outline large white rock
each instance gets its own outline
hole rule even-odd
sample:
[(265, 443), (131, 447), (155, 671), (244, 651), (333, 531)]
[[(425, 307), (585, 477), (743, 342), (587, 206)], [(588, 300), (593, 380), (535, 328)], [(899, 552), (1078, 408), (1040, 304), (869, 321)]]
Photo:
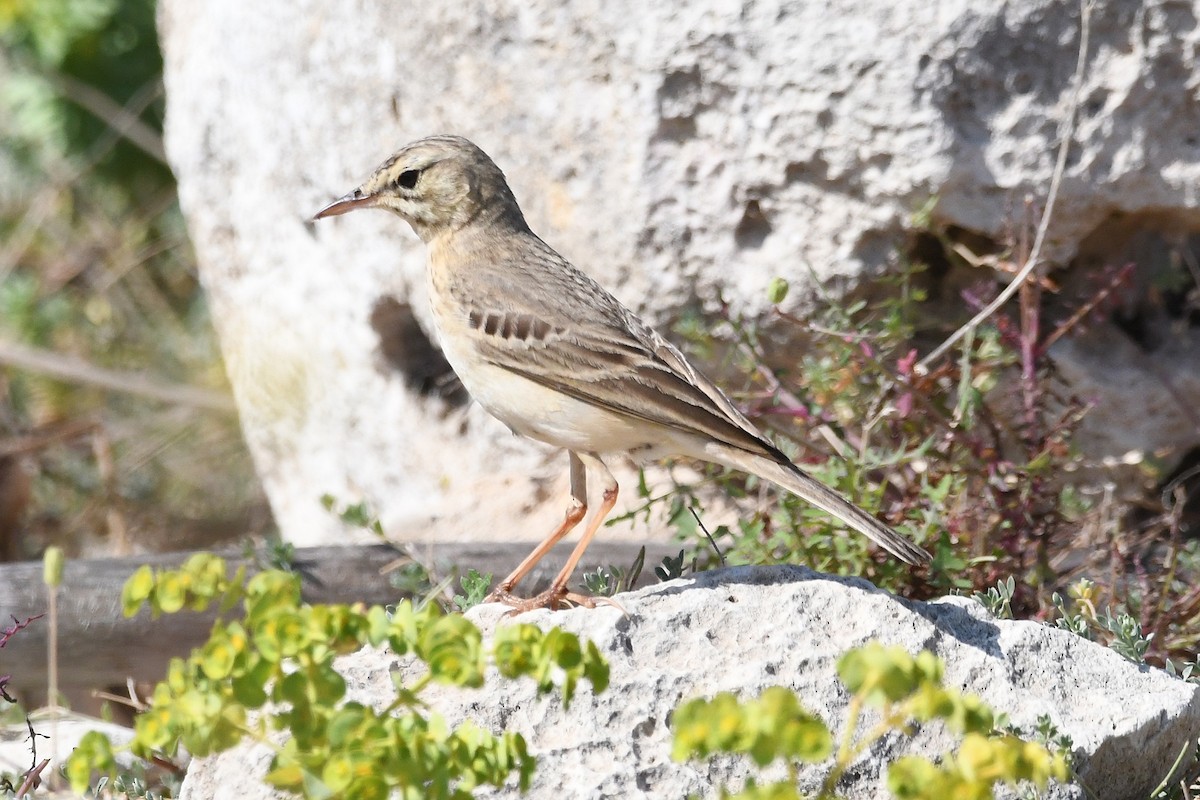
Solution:
[[(995, 0), (668, 3), (471, 0), (455, 3), (212, 0), (204, 3), (165, 0), (159, 5), (168, 99), (167, 147), (250, 445), (283, 532), (299, 544), (344, 537), (340, 524), (317, 503), (321, 493), (372, 501), (392, 532), (404, 535), (441, 518), (441, 535), (536, 536), (561, 513), (564, 459), (513, 438), (476, 408), (463, 414), (422, 393), (443, 368), (427, 339), (422, 248), (403, 223), (378, 212), (311, 225), (316, 208), (355, 185), (397, 146), (422, 135), (455, 131), (476, 140), (506, 170), (535, 230), (628, 303), (661, 323), (684, 306), (712, 304), (720, 290), (738, 314), (763, 312), (769, 278), (859, 278), (891, 265), (912, 213), (936, 196), (935, 224), (1003, 240), (1027, 195), (1043, 199), (1054, 162), (1057, 126), (1067, 106), (1079, 32), (1079, 5), (1055, 0)], [(1174, 235), (1200, 229), (1200, 104), (1195, 103), (1198, 27), (1187, 3), (1096, 1), (1079, 125), (1046, 253), (1061, 264), (1115, 218), (1140, 220), (1135, 231)], [(1160, 423), (1136, 446), (1172, 445), (1178, 453), (1200, 440), (1186, 398), (1162, 405)], [(1193, 327), (1173, 333), (1182, 346), (1130, 391), (1163, 393), (1157, 373), (1200, 373)], [(1120, 419), (1098, 417), (1086, 440), (1093, 452), (1124, 451), (1132, 444)], [(1089, 387), (1111, 385), (1087, 358), (1072, 359)]]
[[(749, 697), (774, 684), (795, 688), (806, 708), (823, 718), (837, 737), (843, 728), (849, 695), (836, 676), (836, 661), (843, 652), (873, 640), (902, 645), (912, 654), (928, 648), (946, 661), (945, 684), (978, 695), (1020, 729), (1029, 731), (1044, 714), (1073, 741), (1076, 770), (1089, 795), (1076, 785), (1056, 787), (1043, 797), (1144, 800), (1168, 773), (1181, 751), (1190, 755), (1200, 731), (1200, 689), (1155, 669), (1137, 667), (1112, 651), (1067, 632), (1037, 623), (995, 620), (975, 601), (953, 597), (930, 603), (903, 601), (860, 580), (825, 576), (800, 567), (738, 568), (712, 571), (617, 597), (629, 616), (613, 608), (531, 613), (520, 618), (543, 627), (557, 625), (594, 641), (611, 665), (611, 686), (597, 697), (586, 686), (565, 712), (557, 695), (538, 697), (531, 681), (508, 681), (493, 675), (482, 690), (455, 690), (432, 685), (421, 696), (454, 725), (469, 717), (492, 731), (520, 731), (539, 760), (529, 800), (612, 797), (677, 799), (689, 796), (716, 797), (718, 786), (740, 785), (750, 773), (745, 759), (719, 758), (707, 763), (671, 761), (671, 713), (681, 700), (728, 690)], [(245, 746), (192, 764), (180, 798), (238, 797), (250, 800), (275, 796), (260, 783), (271, 757), (266, 748)], [(910, 737), (888, 734), (854, 765), (838, 788), (849, 799), (886, 798), (886, 765), (907, 752), (938, 757), (956, 744), (940, 725), (928, 725)], [(353, 699), (383, 708), (394, 696), (390, 673), (397, 669), (413, 672), (414, 664), (384, 651), (365, 650), (340, 661)], [(490, 604), (468, 614), (488, 633), (503, 623), (504, 608)], [(825, 774), (820, 766), (802, 770), (802, 786), (813, 791)], [(513, 787), (487, 796), (521, 797)], [(780, 768), (762, 774), (779, 779)]]

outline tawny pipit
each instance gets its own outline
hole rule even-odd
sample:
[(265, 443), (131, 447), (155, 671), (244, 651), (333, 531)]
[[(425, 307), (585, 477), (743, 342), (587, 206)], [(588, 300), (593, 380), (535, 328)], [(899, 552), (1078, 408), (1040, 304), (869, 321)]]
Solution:
[[(640, 459), (679, 454), (752, 473), (790, 491), (861, 532), (896, 557), (915, 566), (931, 560), (928, 554), (794, 465), (736, 407), (673, 346), (541, 240), (529, 228), (501, 170), (472, 142), (457, 136), (437, 136), (413, 142), (388, 159), (361, 186), (317, 212), (316, 220), (361, 208), (384, 208), (404, 218), (428, 247), (428, 279), (433, 315), (444, 354), (472, 397), (513, 431), (569, 450), (571, 499), (562, 524), (501, 582), (491, 598), (522, 608), (557, 607), (565, 600), (592, 605), (591, 599), (567, 592), (567, 582), (596, 531), (617, 500), (618, 485), (605, 463), (613, 455), (630, 454)], [(547, 591), (525, 602), (509, 594), (549, 549), (583, 519), (587, 510), (586, 475), (589, 470), (603, 484), (603, 499), (576, 548)]]

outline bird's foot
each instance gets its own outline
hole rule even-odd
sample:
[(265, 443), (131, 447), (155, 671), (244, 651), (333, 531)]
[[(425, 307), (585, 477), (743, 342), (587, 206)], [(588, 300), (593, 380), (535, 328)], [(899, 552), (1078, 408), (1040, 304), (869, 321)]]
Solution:
[(513, 595), (510, 590), (502, 587), (499, 587), (490, 593), (483, 599), (482, 603), (499, 603), (512, 606), (524, 600)]
[(520, 598), (501, 588), (494, 591), (483, 601), (506, 604), (512, 608), (505, 616), (513, 616), (537, 609), (560, 610), (575, 607), (595, 608), (598, 603), (612, 605), (620, 609), (621, 607), (609, 598), (602, 597), (598, 598), (569, 591), (564, 587), (552, 586), (545, 591), (530, 598)]

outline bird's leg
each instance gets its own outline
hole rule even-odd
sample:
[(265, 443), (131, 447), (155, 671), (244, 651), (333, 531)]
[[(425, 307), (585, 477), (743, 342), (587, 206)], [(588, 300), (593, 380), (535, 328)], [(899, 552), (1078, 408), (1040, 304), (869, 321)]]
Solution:
[(530, 599), (514, 604), (514, 614), (538, 608), (558, 609), (568, 602), (588, 607), (594, 607), (597, 601), (591, 597), (567, 591), (567, 584), (595, 534), (615, 504), (618, 496), (618, 485), (613, 475), (598, 457), (593, 454), (579, 454), (579, 458), (603, 480), (603, 500), (567, 562), (546, 591)]
[(512, 605), (524, 602), (518, 598), (514, 598), (511, 594), (516, 585), (546, 554), (559, 541), (583, 519), (587, 511), (586, 476), (585, 465), (574, 452), (569, 452), (570, 478), (570, 500), (561, 525), (536, 547), (507, 577), (502, 580), (483, 602), (503, 602)]

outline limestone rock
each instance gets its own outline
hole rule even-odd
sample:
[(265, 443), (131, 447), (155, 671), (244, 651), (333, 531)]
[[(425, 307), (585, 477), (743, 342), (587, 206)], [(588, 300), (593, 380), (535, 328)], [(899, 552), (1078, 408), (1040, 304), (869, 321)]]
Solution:
[[(712, 304), (719, 291), (737, 313), (760, 314), (771, 277), (862, 280), (892, 263), (914, 212), (936, 197), (935, 225), (999, 241), (1010, 229), (1027, 195), (1044, 199), (1053, 166), (1058, 127), (1070, 97), (1079, 30), (1078, 4), (1041, 0), (923, 0), (667, 4), (476, 0), (447, 4), (261, 0), (164, 1), (159, 5), (168, 98), (167, 147), (252, 452), (284, 534), (301, 545), (346, 538), (340, 522), (318, 504), (321, 494), (371, 502), (391, 532), (411, 536), (435, 520), (452, 537), (535, 537), (560, 515), (566, 462), (510, 435), (478, 409), (458, 410), (427, 322), (422, 248), (403, 223), (382, 213), (360, 214), (312, 226), (311, 213), (358, 183), (396, 147), (422, 135), (452, 131), (473, 138), (504, 168), (536, 232), (658, 324), (685, 307)], [(1136, 231), (1183, 230), (1183, 244), (1200, 225), (1195, 188), (1200, 182), (1196, 60), (1200, 27), (1186, 2), (1095, 2), (1078, 128), (1046, 254), (1061, 265), (1115, 219), (1140, 219)], [(1174, 442), (1180, 454), (1200, 440), (1186, 408), (1198, 399), (1190, 394), (1153, 440)], [(1105, 439), (1121, 422), (1105, 420), (1087, 444), (1124, 452), (1130, 442)], [(1087, 386), (1114, 386), (1082, 360)], [(1168, 355), (1154, 357), (1166, 374), (1185, 369)]]
[[(567, 712), (556, 695), (538, 697), (531, 682), (492, 678), (481, 691), (430, 687), (422, 696), (453, 725), (469, 717), (488, 729), (521, 731), (539, 761), (530, 799), (633, 797), (672, 800), (688, 796), (715, 797), (719, 786), (740, 786), (750, 772), (744, 759), (718, 758), (708, 763), (671, 761), (671, 713), (681, 700), (729, 690), (747, 697), (775, 684), (795, 688), (806, 708), (823, 718), (838, 736), (849, 697), (836, 676), (836, 659), (844, 652), (872, 640), (935, 653), (946, 661), (946, 685), (977, 694), (1027, 732), (1043, 714), (1073, 740), (1076, 768), (1090, 795), (1077, 786), (1055, 786), (1047, 796), (1057, 798), (1103, 797), (1107, 800), (1144, 800), (1167, 774), (1180, 751), (1190, 752), (1200, 731), (1200, 689), (1153, 669), (1136, 667), (1112, 651), (1061, 630), (1037, 623), (996, 620), (974, 601), (955, 597), (929, 603), (903, 601), (860, 580), (822, 575), (800, 567), (738, 568), (713, 571), (619, 596), (628, 616), (613, 608), (531, 613), (520, 618), (544, 627), (558, 625), (595, 641), (611, 665), (611, 685), (597, 697), (585, 683)], [(228, 795), (252, 800), (275, 796), (259, 783), (271, 756), (264, 748), (245, 747), (192, 764), (181, 797), (189, 800)], [(853, 800), (886, 797), (886, 765), (907, 752), (938, 756), (955, 745), (940, 725), (921, 727), (913, 736), (887, 735), (851, 769), (838, 789)], [(391, 670), (414, 670), (413, 663), (384, 652), (366, 649), (341, 661), (352, 699), (381, 707), (392, 698)], [(501, 606), (475, 608), (469, 615), (487, 632), (504, 623)], [(824, 775), (820, 766), (803, 770), (801, 784), (811, 791)], [(519, 797), (513, 788), (480, 796)], [(768, 769), (762, 777), (780, 778), (780, 769)]]

